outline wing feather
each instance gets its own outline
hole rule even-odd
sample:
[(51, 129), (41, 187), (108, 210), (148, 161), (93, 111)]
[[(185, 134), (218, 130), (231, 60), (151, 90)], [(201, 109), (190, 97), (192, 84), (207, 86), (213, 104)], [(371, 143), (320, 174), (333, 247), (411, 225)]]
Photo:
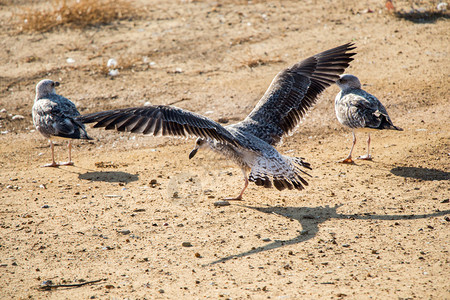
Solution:
[(256, 136), (270, 144), (275, 145), (280, 142), (283, 136), (292, 132), (296, 127), (309, 109), (316, 103), (318, 95), (329, 86), (335, 82), (348, 66), (353, 59), (352, 56), (356, 54), (348, 51), (355, 49), (352, 42), (344, 45), (322, 52), (306, 59), (278, 73), (274, 79), (266, 92), (246, 119), (239, 123), (230, 126), (244, 130)]
[(158, 106), (150, 106), (129, 108), (105, 111), (80, 116), (76, 119), (84, 123), (95, 123), (94, 128), (103, 127), (106, 129), (112, 129), (136, 133), (141, 133), (156, 136), (176, 136), (180, 137), (193, 136), (217, 141), (218, 142), (237, 145), (238, 141), (234, 138), (232, 134), (218, 123), (208, 118), (192, 112), (171, 106), (160, 105)]

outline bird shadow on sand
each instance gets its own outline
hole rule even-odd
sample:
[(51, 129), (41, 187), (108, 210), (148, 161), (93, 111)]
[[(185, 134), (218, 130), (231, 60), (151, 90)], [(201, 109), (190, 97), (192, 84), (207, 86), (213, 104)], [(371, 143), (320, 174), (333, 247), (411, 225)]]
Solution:
[(94, 181), (112, 182), (125, 183), (136, 181), (140, 178), (137, 174), (131, 174), (126, 172), (118, 171), (107, 171), (103, 172), (93, 171), (88, 171), (88, 172), (81, 174), (78, 175), (79, 179)]
[(440, 19), (444, 20), (449, 19), (450, 15), (445, 11), (429, 10), (425, 10), (421, 11), (417, 10), (412, 10), (408, 11), (398, 11), (393, 14), (397, 18), (409, 21), (415, 23), (419, 23), (423, 24), (426, 23), (430, 24), (435, 23)]
[(450, 214), (450, 210), (441, 211), (427, 214), (386, 215), (366, 214), (343, 214), (337, 213), (337, 209), (343, 205), (337, 205), (333, 207), (327, 206), (323, 207), (263, 207), (241, 206), (243, 207), (256, 210), (263, 213), (279, 215), (279, 216), (298, 221), (300, 223), (302, 230), (298, 236), (288, 240), (276, 240), (263, 246), (254, 248), (250, 250), (237, 254), (224, 257), (205, 265), (212, 265), (225, 262), (232, 259), (240, 258), (266, 251), (304, 242), (315, 237), (319, 230), (319, 224), (323, 223), (328, 220), (334, 219), (357, 220), (383, 220), (387, 221), (394, 220), (407, 220), (431, 218)]
[(442, 170), (425, 168), (413, 167), (396, 167), (392, 169), (391, 168), (390, 172), (395, 175), (407, 178), (412, 178), (419, 179), (427, 181), (440, 180), (450, 180), (450, 173)]

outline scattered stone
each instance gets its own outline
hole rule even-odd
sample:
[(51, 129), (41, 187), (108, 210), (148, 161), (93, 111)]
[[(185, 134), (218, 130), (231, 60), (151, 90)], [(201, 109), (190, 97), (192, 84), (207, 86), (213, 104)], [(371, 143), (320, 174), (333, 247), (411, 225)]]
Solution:
[(162, 289), (160, 289), (157, 291), (161, 294), (165, 293), (166, 292)]
[(111, 69), (113, 70), (109, 70), (108, 75), (112, 77), (118, 76), (119, 74), (119, 70), (117, 69)]
[(193, 255), (197, 258), (201, 258), (203, 256), (199, 255), (201, 254), (197, 252)]
[(192, 247), (192, 244), (189, 242), (183, 242), (182, 245), (184, 247)]
[(12, 118), (12, 120), (20, 120), (25, 119), (25, 117), (21, 115), (14, 115)]
[(53, 285), (53, 284), (52, 280), (46, 280), (42, 282), (41, 285), (42, 286), (49, 286)]
[(134, 209), (133, 212), (142, 212), (146, 211), (146, 209), (140, 208), (138, 209)]
[(229, 119), (225, 117), (222, 117), (218, 119), (218, 122), (221, 123), (225, 124), (229, 122)]
[(49, 205), (46, 204), (44, 205), (40, 208), (45, 208), (43, 209), (49, 208)]
[(449, 203), (450, 201), (448, 198), (443, 200), (442, 199), (441, 203)]
[(262, 241), (266, 242), (270, 242), (272, 240), (269, 238), (263, 238)]
[(121, 198), (124, 196), (118, 195), (104, 195), (104, 197), (111, 198)]
[(115, 288), (115, 286), (110, 284), (106, 285), (105, 286), (106, 289), (111, 289)]
[(107, 63), (107, 67), (110, 69), (112, 69), (116, 68), (118, 64), (116, 60), (114, 58), (110, 58)]
[(343, 247), (347, 248), (351, 246), (348, 244), (342, 244), (342, 248)]
[(222, 201), (218, 201), (214, 202), (214, 206), (218, 207), (229, 206), (230, 204), (230, 202), (221, 200)]
[(119, 230), (118, 232), (124, 235), (126, 235), (130, 234), (130, 230), (124, 229), (123, 230)]

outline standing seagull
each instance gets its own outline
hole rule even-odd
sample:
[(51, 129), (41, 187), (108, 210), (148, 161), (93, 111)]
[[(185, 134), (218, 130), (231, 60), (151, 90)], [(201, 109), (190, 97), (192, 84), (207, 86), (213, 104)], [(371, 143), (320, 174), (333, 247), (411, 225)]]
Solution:
[(69, 161), (64, 163), (56, 163), (54, 159), (54, 145), (52, 139), (58, 138), (73, 139), (92, 139), (87, 135), (84, 124), (74, 119), (80, 115), (73, 103), (68, 99), (55, 93), (55, 87), (59, 86), (59, 82), (55, 82), (48, 79), (44, 79), (39, 82), (36, 87), (36, 96), (32, 111), (33, 122), (37, 130), (45, 137), (49, 139), (52, 153), (52, 163), (44, 165), (43, 167), (56, 167), (60, 165), (73, 165), (71, 158), (71, 139), (68, 143), (69, 153)]
[(371, 160), (370, 149), (370, 130), (377, 130), (388, 129), (401, 131), (404, 129), (394, 126), (385, 108), (379, 100), (374, 96), (361, 89), (361, 84), (359, 80), (356, 76), (348, 74), (340, 75), (340, 79), (336, 82), (341, 90), (335, 98), (335, 110), (337, 118), (341, 124), (352, 129), (353, 139), (353, 143), (348, 157), (340, 161), (342, 163), (353, 163), (351, 156), (356, 140), (355, 130), (360, 131), (368, 131), (367, 150), (367, 154), (357, 159)]
[(309, 183), (301, 177), (302, 173), (307, 174), (299, 166), (311, 169), (309, 163), (305, 162), (301, 158), (284, 156), (273, 147), (281, 142), (283, 136), (290, 134), (295, 129), (310, 107), (315, 104), (318, 95), (327, 87), (334, 83), (353, 59), (354, 53), (348, 53), (355, 48), (351, 42), (310, 57), (278, 73), (265, 93), (251, 113), (242, 122), (224, 127), (209, 118), (179, 108), (163, 105), (121, 109), (106, 111), (85, 115), (78, 118), (84, 123), (96, 123), (93, 127), (104, 127), (108, 129), (153, 135), (191, 137), (198, 137), (194, 149), (189, 153), (189, 158), (193, 157), (200, 148), (209, 148), (223, 155), (239, 165), (244, 175), (245, 186), (238, 196), (226, 200), (242, 200), (242, 196), (250, 181), (267, 188), (274, 186), (279, 190), (294, 188), (300, 190)]

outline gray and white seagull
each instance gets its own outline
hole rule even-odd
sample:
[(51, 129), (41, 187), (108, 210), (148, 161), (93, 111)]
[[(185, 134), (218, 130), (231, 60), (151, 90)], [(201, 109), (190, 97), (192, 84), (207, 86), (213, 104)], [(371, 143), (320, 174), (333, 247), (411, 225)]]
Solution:
[(291, 157), (280, 154), (274, 147), (281, 142), (283, 136), (292, 133), (306, 113), (316, 102), (319, 94), (338, 79), (353, 59), (351, 50), (356, 49), (351, 42), (310, 57), (278, 73), (265, 93), (256, 106), (244, 120), (232, 125), (224, 126), (202, 115), (175, 107), (162, 105), (120, 109), (100, 112), (84, 115), (78, 118), (84, 123), (96, 123), (93, 127), (104, 127), (108, 129), (159, 136), (197, 137), (194, 149), (189, 153), (189, 158), (193, 158), (199, 149), (208, 148), (221, 154), (239, 165), (244, 175), (245, 184), (239, 195), (234, 198), (226, 198), (226, 200), (242, 200), (242, 196), (250, 181), (267, 188), (274, 186), (279, 190), (288, 189), (302, 189), (309, 183), (301, 176), (306, 173), (300, 167), (311, 169), (310, 164), (297, 157)]
[[(73, 103), (68, 99), (55, 93), (55, 87), (59, 86), (59, 83), (48, 79), (44, 79), (39, 82), (36, 87), (36, 95), (34, 104), (32, 108), (32, 112), (33, 122), (37, 131), (38, 131), (45, 137), (49, 139), (52, 153), (52, 163), (44, 165), (43, 167), (56, 167), (60, 165), (73, 165), (71, 158), (71, 139), (91, 139), (87, 134), (84, 124), (74, 119), (80, 114)], [(69, 158), (68, 162), (62, 163), (56, 163), (54, 157), (54, 148), (53, 139), (69, 139), (68, 145), (69, 151)]]
[(361, 84), (359, 80), (355, 75), (345, 74), (340, 76), (336, 83), (341, 90), (335, 98), (335, 110), (338, 121), (345, 126), (352, 129), (353, 139), (353, 143), (348, 157), (338, 162), (344, 163), (353, 163), (351, 155), (356, 142), (356, 138), (355, 131), (368, 131), (367, 148), (367, 154), (363, 156), (358, 157), (358, 159), (371, 160), (370, 149), (370, 131), (387, 129), (403, 131), (403, 129), (395, 126), (391, 120), (384, 106), (376, 97), (361, 89)]

